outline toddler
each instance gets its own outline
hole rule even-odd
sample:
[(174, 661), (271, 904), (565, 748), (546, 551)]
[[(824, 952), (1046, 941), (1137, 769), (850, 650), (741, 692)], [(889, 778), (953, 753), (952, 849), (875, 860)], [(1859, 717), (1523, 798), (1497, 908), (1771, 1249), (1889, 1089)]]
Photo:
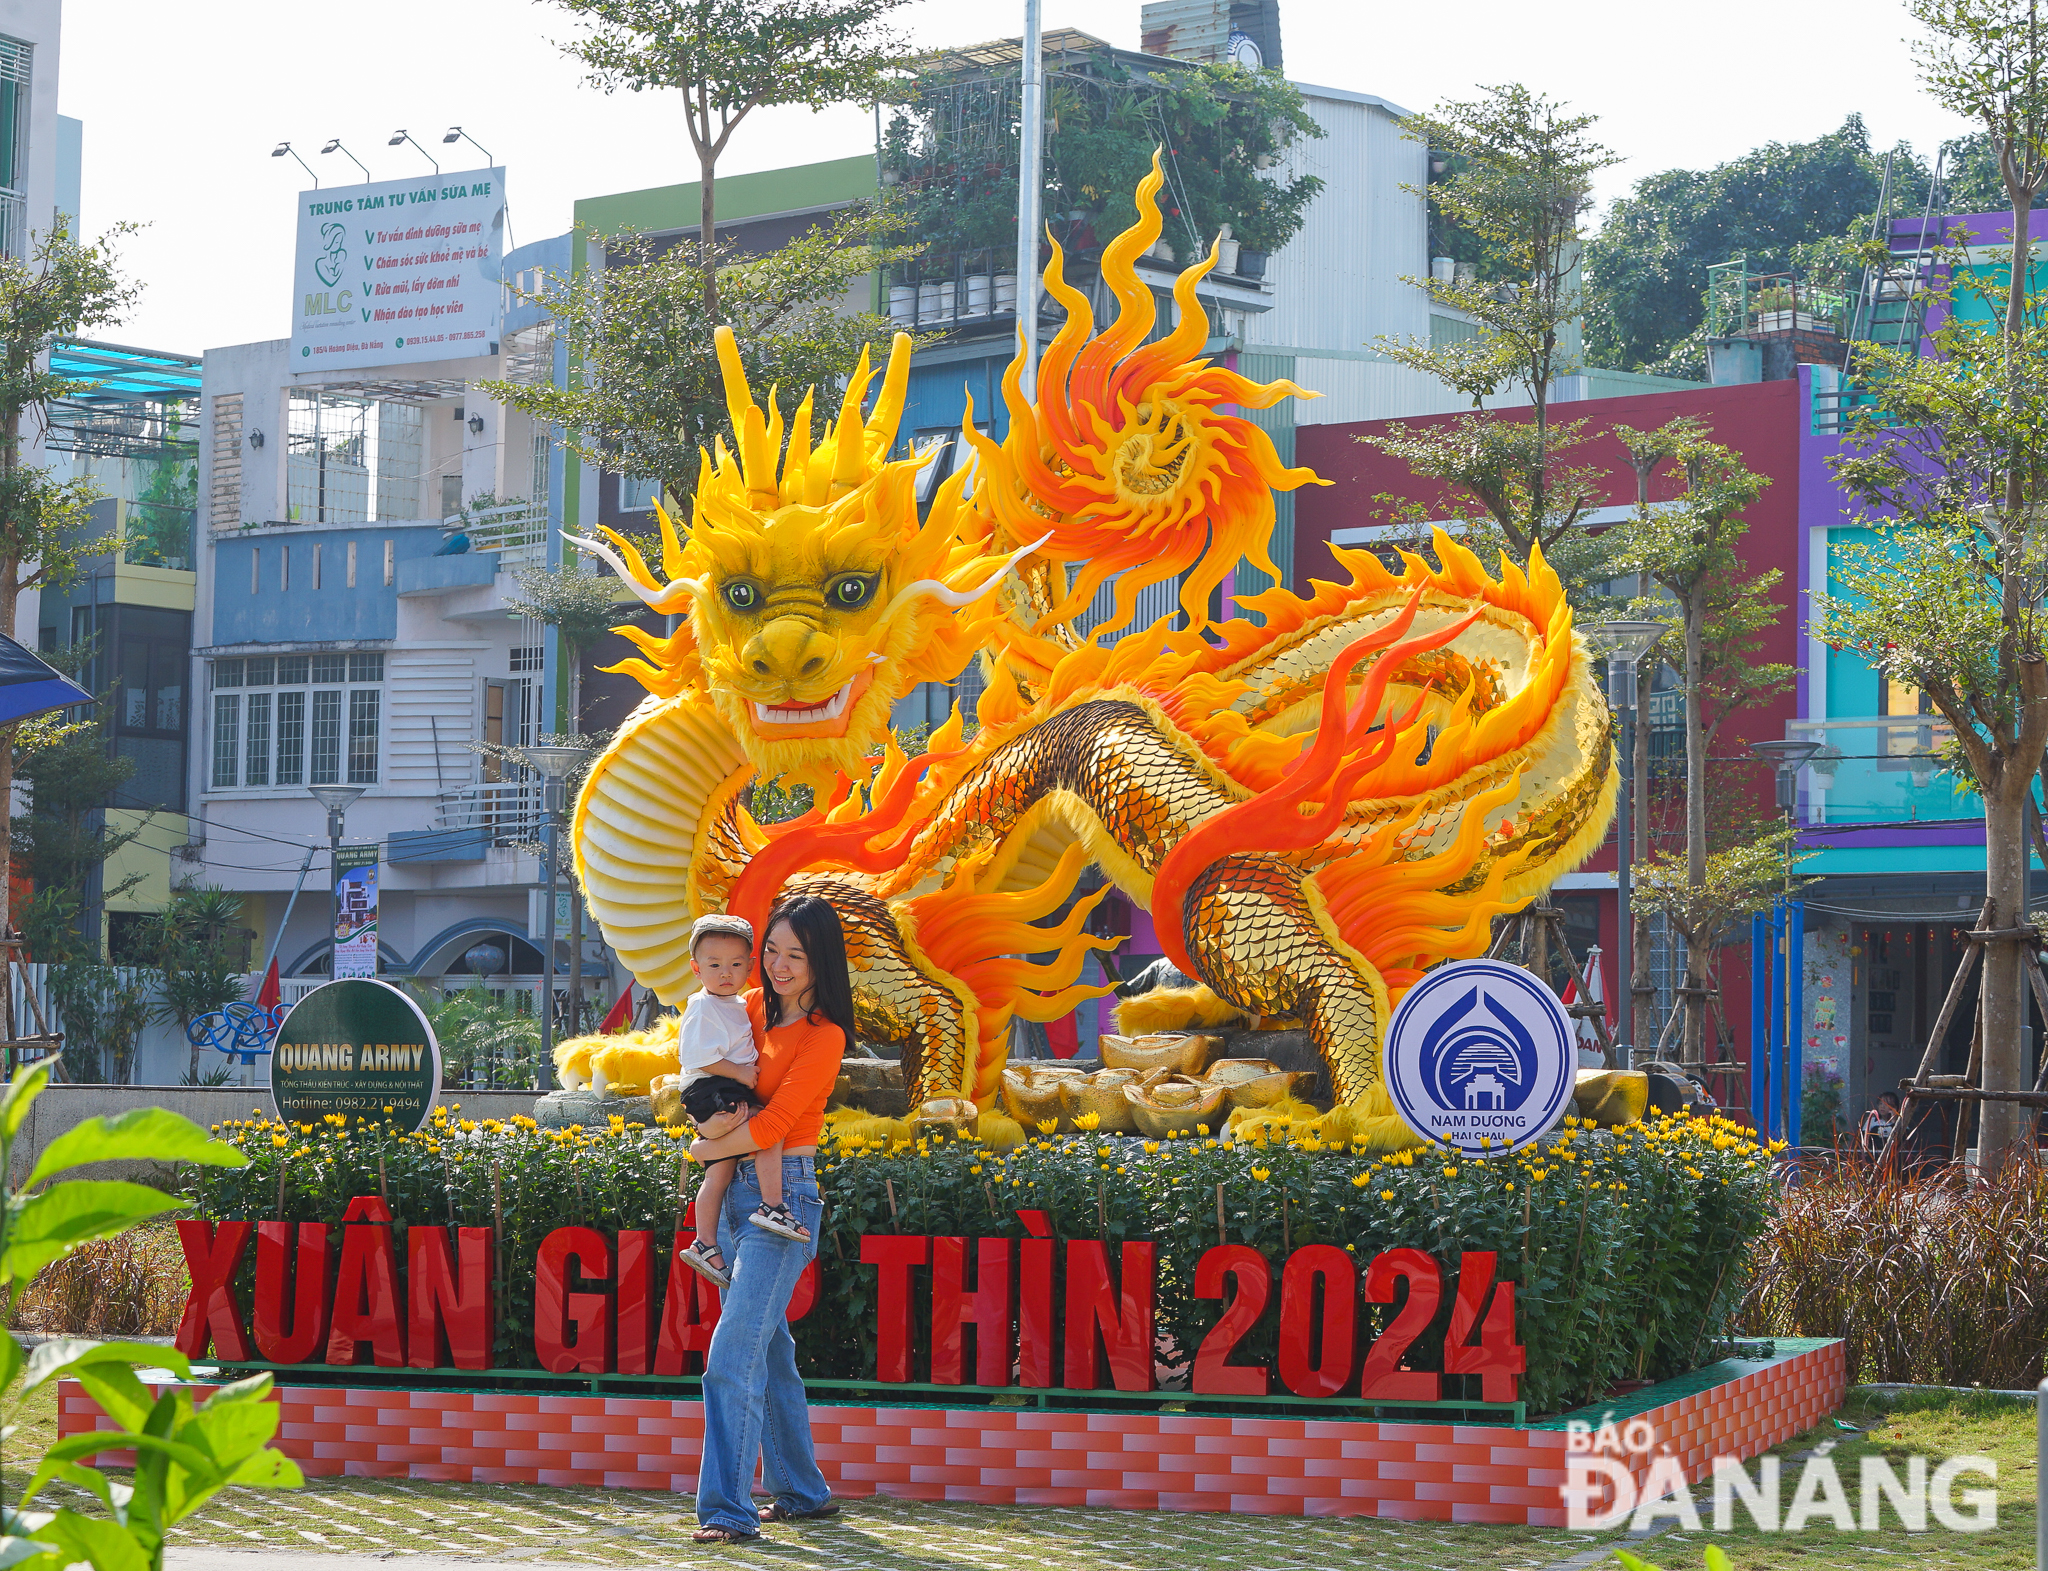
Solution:
[[(685, 1005), (678, 1038), (682, 1106), (703, 1137), (716, 1138), (730, 1131), (764, 1105), (755, 1094), (758, 1056), (747, 1007), (739, 996), (752, 970), (753, 928), (741, 917), (711, 913), (696, 920), (691, 933), (692, 968), (703, 986)], [(717, 1219), (741, 1158), (729, 1157), (711, 1161), (695, 1200), (696, 1240), (682, 1252), (683, 1262), (722, 1288), (730, 1286), (729, 1273), (716, 1240)], [(748, 1219), (751, 1224), (792, 1239), (807, 1239), (808, 1232), (782, 1202), (782, 1147), (779, 1142), (754, 1154), (763, 1203)]]

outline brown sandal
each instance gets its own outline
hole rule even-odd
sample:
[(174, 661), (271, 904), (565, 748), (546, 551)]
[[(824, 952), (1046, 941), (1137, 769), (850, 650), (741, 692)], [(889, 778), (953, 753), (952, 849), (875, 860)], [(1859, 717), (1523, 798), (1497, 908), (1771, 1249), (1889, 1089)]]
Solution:
[(804, 1512), (793, 1512), (778, 1501), (759, 1508), (758, 1516), (763, 1523), (796, 1522), (819, 1520), (839, 1515), (840, 1508), (837, 1502), (830, 1501), (815, 1510)]
[(698, 1528), (692, 1535), (693, 1542), (705, 1544), (729, 1544), (753, 1542), (760, 1538), (759, 1533), (748, 1533), (720, 1525), (711, 1525)]

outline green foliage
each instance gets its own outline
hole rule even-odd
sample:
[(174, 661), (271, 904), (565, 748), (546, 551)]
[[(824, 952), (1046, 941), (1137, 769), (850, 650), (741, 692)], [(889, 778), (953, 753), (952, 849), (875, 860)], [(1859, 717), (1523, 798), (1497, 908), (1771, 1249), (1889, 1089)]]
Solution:
[[(1298, 141), (1324, 135), (1296, 88), (1278, 74), (1219, 64), (1151, 60), (1139, 71), (1103, 54), (1064, 61), (1048, 82), (1043, 211), (1071, 256), (1088, 257), (1137, 220), (1134, 194), (1158, 149), (1168, 184), (1159, 198), (1166, 240), (1183, 266), (1206, 254), (1224, 225), (1249, 250), (1276, 251), (1297, 233), (1324, 181), (1310, 174), (1283, 178), (1266, 172)], [(909, 82), (884, 137), (884, 167), (901, 178), (910, 232), (937, 254), (991, 248), (1004, 258), (1015, 254), (1017, 218), (1016, 71), (959, 76), (955, 66), (938, 66)], [(955, 131), (955, 116), (973, 123), (982, 136), (971, 141)]]
[[(1155, 1243), (1159, 1328), (1185, 1359), (1213, 1324), (1221, 1304), (1192, 1298), (1192, 1274), (1202, 1251), (1220, 1241), (1249, 1244), (1273, 1256), (1307, 1243), (1336, 1243), (1363, 1263), (1382, 1250), (1415, 1246), (1447, 1259), (1469, 1248), (1497, 1251), (1501, 1277), (1517, 1282), (1518, 1330), (1531, 1360), (1523, 1391), (1536, 1410), (1559, 1410), (1623, 1378), (1660, 1377), (1693, 1367), (1746, 1289), (1745, 1248), (1764, 1225), (1771, 1192), (1764, 1155), (1732, 1124), (1691, 1119), (1609, 1133), (1573, 1128), (1524, 1156), (1471, 1162), (1428, 1151), (1383, 1158), (1318, 1145), (1203, 1138), (1157, 1142), (1091, 1135), (1034, 1139), (1008, 1153), (944, 1137), (826, 1147), (818, 1167), (826, 1205), (818, 1306), (795, 1327), (802, 1367), (818, 1378), (866, 1378), (874, 1369), (874, 1268), (857, 1264), (863, 1233), (1025, 1236), (1018, 1208), (1045, 1209), (1056, 1237)], [(247, 1168), (201, 1174), (197, 1200), (204, 1215), (336, 1222), (351, 1196), (384, 1193), (400, 1225), (497, 1225), (501, 1260), (528, 1262), (549, 1230), (568, 1224), (674, 1232), (696, 1181), (676, 1130), (541, 1131), (529, 1120), (465, 1122), (454, 1109), (417, 1134), (337, 1123), (286, 1126), (257, 1121), (223, 1126), (223, 1138), (251, 1156)], [(505, 1274), (496, 1356), (503, 1367), (533, 1367), (531, 1273), (512, 1269)], [(1272, 1312), (1244, 1345), (1244, 1356), (1273, 1355)], [(1442, 1345), (1442, 1323), (1422, 1345), (1425, 1358)], [(1220, 1240), (1216, 1223), (1219, 1185), (1226, 1219)]]
[(183, 405), (167, 403), (163, 446), (147, 464), (147, 482), (141, 487), (131, 513), (131, 525), (123, 540), (123, 558), (130, 563), (170, 568), (191, 567), (198, 498), (196, 432), (186, 428)]
[(53, 963), (48, 974), (51, 994), (62, 1020), (65, 1039), (62, 1054), (66, 1078), (79, 1082), (130, 1083), (140, 1034), (154, 1012), (149, 996), (155, 973), (138, 968), (110, 966), (88, 956)]
[(1552, 384), (1578, 367), (1565, 333), (1584, 310), (1577, 278), (1583, 218), (1592, 205), (1593, 178), (1616, 157), (1588, 136), (1595, 117), (1567, 115), (1561, 105), (1518, 84), (1488, 88), (1476, 102), (1450, 102), (1407, 122), (1404, 135), (1455, 157), (1455, 168), (1422, 193), (1448, 222), (1479, 241), (1491, 279), (1407, 278), (1437, 305), (1463, 313), (1478, 325), (1477, 336), (1434, 347), (1420, 340), (1381, 339), (1379, 348), (1396, 362), (1437, 377), (1479, 405), (1506, 386), (1527, 388), (1534, 413), (1530, 422), (1469, 419), (1452, 425), (1397, 429), (1378, 444), (1406, 459), (1418, 474), (1444, 479), (1480, 500), (1520, 566), (1567, 534), (1591, 496), (1583, 473), (1560, 468), (1559, 455), (1583, 438), (1577, 425), (1551, 436), (1547, 411)]
[[(1850, 115), (1839, 129), (1805, 143), (1770, 143), (1709, 170), (1669, 170), (1638, 180), (1631, 194), (1616, 201), (1585, 248), (1587, 357), (1596, 365), (1695, 376), (1704, 374), (1702, 327), (1707, 266), (1741, 255), (1753, 273), (1767, 274), (1819, 265), (1839, 288), (1838, 263), (1807, 247), (1826, 247), (1866, 236), (1877, 207), (1883, 169), (1860, 115)], [(1895, 150), (1888, 211), (1897, 216), (1919, 216), (1925, 201), (1930, 174), (1907, 147)]]
[[(127, 829), (109, 829), (101, 810), (116, 804), (134, 773), (134, 761), (112, 754), (104, 717), (109, 706), (103, 703), (92, 710), (91, 717), (53, 744), (16, 759), (15, 774), (28, 788), (28, 812), (14, 815), (12, 829), (14, 863), (40, 891), (78, 892), (86, 888), (91, 871), (141, 834), (142, 821)], [(37, 958), (55, 961), (75, 954), (100, 955), (99, 933), (77, 934)], [(101, 890), (101, 905), (134, 887), (136, 877)], [(55, 914), (53, 906), (45, 908), (45, 917)]]
[(847, 294), (875, 268), (913, 254), (890, 243), (896, 220), (881, 209), (840, 212), (765, 256), (749, 256), (730, 240), (711, 248), (720, 293), (715, 309), (705, 305), (706, 264), (700, 248), (629, 234), (602, 238), (613, 265), (545, 279), (532, 299), (547, 309), (579, 370), (567, 387), (509, 382), (480, 383), (491, 397), (565, 431), (564, 442), (589, 464), (657, 479), (672, 496), (687, 496), (697, 474), (700, 450), (732, 435), (713, 336), (719, 324), (732, 326), (750, 383), (759, 397), (777, 386), (785, 413), (815, 387), (814, 431), (837, 413), (838, 386), (865, 350), (884, 356), (894, 329), (884, 316), (844, 310)]
[(1808, 1064), (1805, 1069), (1801, 1090), (1801, 1144), (1831, 1146), (1844, 1131), (1844, 1081), (1839, 1071), (1820, 1064)]
[[(1786, 893), (1788, 860), (1793, 868), (1812, 854), (1797, 849), (1797, 829), (1787, 830), (1782, 824), (1707, 853), (1700, 878), (1689, 877), (1685, 852), (1659, 851), (1633, 871), (1632, 909), (1644, 918), (1661, 912), (1686, 939), (1690, 948), (1709, 952), (1718, 948), (1736, 926), (1755, 913), (1768, 910), (1776, 898)], [(1791, 882), (1794, 894), (1806, 882), (1795, 877)]]
[[(1734, 1571), (1733, 1564), (1726, 1552), (1717, 1546), (1709, 1544), (1704, 1551), (1703, 1571)], [(1618, 1547), (1614, 1552), (1617, 1562), (1627, 1571), (1660, 1571), (1660, 1568)]]
[(1848, 1163), (1811, 1170), (1785, 1195), (1756, 1246), (1757, 1276), (1744, 1312), (1746, 1329), (1763, 1333), (1836, 1337), (1847, 1343), (1847, 1380), (2029, 1389), (2041, 1379), (2048, 1340), (2048, 1299), (2038, 1288), (2048, 1277), (2048, 1164), (2026, 1155), (1993, 1171), (1936, 1166), (1916, 1175), (1887, 1171), (1876, 1176)]
[(620, 602), (621, 586), (610, 574), (598, 575), (530, 566), (517, 571), (518, 594), (507, 599), (508, 610), (556, 629), (572, 655), (579, 655), (639, 607), (637, 601)]
[[(195, 885), (176, 889), (169, 903), (150, 924), (149, 938), (162, 981), (158, 1017), (188, 1029), (194, 1020), (244, 998), (250, 932), (243, 927), (243, 896), (215, 886)], [(192, 1046), (187, 1083), (198, 1083), (200, 1047)]]
[[(192, 1373), (183, 1355), (159, 1345), (52, 1338), (27, 1355), (12, 1335), (0, 1336), (0, 1391), (13, 1387), (5, 1405), (11, 1411), (53, 1379), (75, 1379), (115, 1423), (115, 1429), (60, 1440), (41, 1459), (19, 1500), (0, 1517), (0, 1563), (52, 1571), (83, 1562), (101, 1571), (155, 1571), (170, 1530), (225, 1487), (293, 1487), (304, 1481), (294, 1463), (266, 1445), (280, 1422), (267, 1375), (221, 1387), (201, 1405), (185, 1387), (153, 1396), (132, 1366), (159, 1367), (184, 1380)], [(139, 1184), (71, 1179), (28, 1193), (13, 1186), (13, 1146), (31, 1104), (47, 1083), (48, 1068), (20, 1070), (0, 1101), (0, 1279), (11, 1313), (37, 1273), (84, 1246), (115, 1237), (179, 1204), (174, 1197)], [(116, 1119), (90, 1118), (46, 1149), (30, 1184), (93, 1162), (146, 1156), (192, 1163), (201, 1169), (241, 1166), (246, 1159), (175, 1114), (145, 1109)], [(105, 1514), (29, 1509), (48, 1484), (60, 1481), (93, 1495)], [(104, 1450), (136, 1450), (132, 1482), (116, 1481), (83, 1460)]]
[(443, 1057), (444, 1085), (466, 1088), (526, 1088), (545, 1082), (540, 1055), (539, 1019), (495, 998), (484, 987), (454, 988), (438, 999), (425, 1000), (426, 1012)]

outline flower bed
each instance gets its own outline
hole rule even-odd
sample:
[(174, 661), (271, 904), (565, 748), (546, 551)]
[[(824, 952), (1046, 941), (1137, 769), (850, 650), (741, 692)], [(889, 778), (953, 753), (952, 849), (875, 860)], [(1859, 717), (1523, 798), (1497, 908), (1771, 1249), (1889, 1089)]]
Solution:
[[(818, 1166), (826, 1207), (815, 1307), (795, 1325), (801, 1365), (815, 1379), (876, 1377), (878, 1269), (861, 1261), (861, 1239), (885, 1234), (1023, 1239), (1026, 1212), (1040, 1213), (1055, 1239), (1153, 1245), (1159, 1364), (1178, 1372), (1225, 1310), (1225, 1298), (1195, 1296), (1194, 1270), (1203, 1253), (1219, 1243), (1245, 1245), (1276, 1262), (1309, 1245), (1337, 1246), (1359, 1264), (1396, 1249), (1419, 1249), (1454, 1270), (1466, 1251), (1493, 1252), (1499, 1281), (1515, 1283), (1514, 1326), (1528, 1357), (1519, 1395), (1534, 1411), (1556, 1411), (1628, 1380), (1656, 1380), (1699, 1363), (1748, 1286), (1747, 1253), (1771, 1206), (1767, 1157), (1743, 1129), (1723, 1120), (1666, 1120), (1610, 1132), (1568, 1122), (1555, 1140), (1516, 1157), (1469, 1160), (1434, 1150), (1376, 1157), (1316, 1143), (1206, 1136), (1161, 1142), (1092, 1134), (1036, 1137), (1007, 1152), (938, 1134), (882, 1146), (854, 1140), (825, 1148)], [(528, 1119), (463, 1121), (457, 1109), (416, 1134), (344, 1122), (285, 1126), (258, 1117), (217, 1131), (252, 1157), (247, 1168), (206, 1171), (195, 1190), (203, 1217), (338, 1223), (354, 1196), (382, 1196), (399, 1225), (493, 1227), (500, 1264), (495, 1362), (501, 1368), (535, 1368), (533, 1260), (544, 1237), (561, 1226), (648, 1230), (664, 1241), (679, 1225), (696, 1178), (679, 1131), (637, 1126), (543, 1132)], [(1272, 1303), (1236, 1345), (1239, 1362), (1271, 1361), (1280, 1332)], [(1414, 1368), (1440, 1368), (1449, 1298), (1411, 1350)], [(929, 1347), (929, 1295), (912, 1293), (913, 1346)], [(1392, 1305), (1361, 1305), (1361, 1337), (1386, 1329)], [(246, 1304), (255, 1265), (243, 1259), (239, 1285)]]

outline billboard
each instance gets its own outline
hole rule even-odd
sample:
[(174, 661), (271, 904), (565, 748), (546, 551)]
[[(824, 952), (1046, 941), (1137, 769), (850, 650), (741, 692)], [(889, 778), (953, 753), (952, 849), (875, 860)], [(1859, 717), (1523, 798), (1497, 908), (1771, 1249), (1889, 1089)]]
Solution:
[(343, 370), (485, 355), (500, 336), (505, 208), (503, 169), (490, 169), (303, 192), (299, 197), (293, 292), (292, 365), (296, 372)]
[(375, 978), (378, 952), (379, 845), (340, 847), (335, 886), (335, 935), (333, 974), (335, 978)]

